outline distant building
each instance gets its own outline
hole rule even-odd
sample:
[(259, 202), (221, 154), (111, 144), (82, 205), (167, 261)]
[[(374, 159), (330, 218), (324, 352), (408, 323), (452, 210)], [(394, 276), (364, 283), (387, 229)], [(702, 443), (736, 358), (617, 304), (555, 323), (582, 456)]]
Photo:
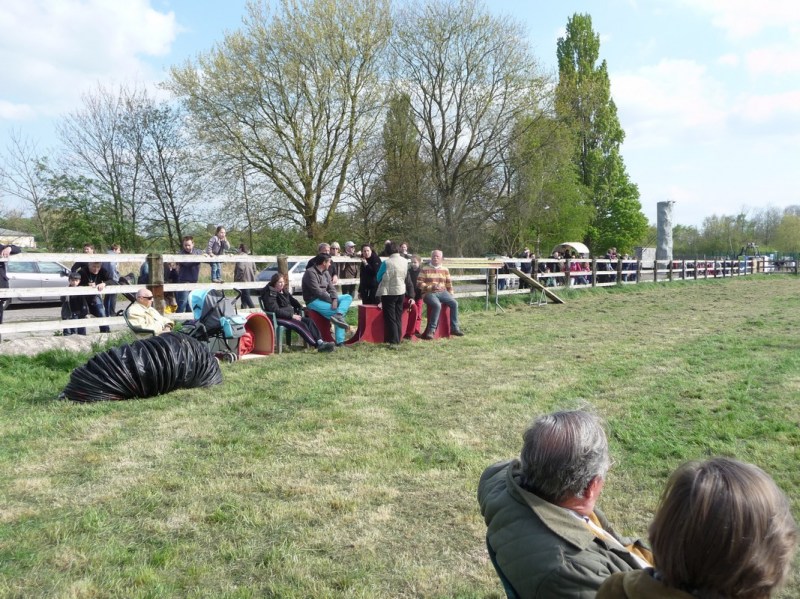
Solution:
[(13, 244), (23, 248), (36, 248), (36, 244), (34, 236), (30, 234), (6, 229), (0, 228), (0, 244)]

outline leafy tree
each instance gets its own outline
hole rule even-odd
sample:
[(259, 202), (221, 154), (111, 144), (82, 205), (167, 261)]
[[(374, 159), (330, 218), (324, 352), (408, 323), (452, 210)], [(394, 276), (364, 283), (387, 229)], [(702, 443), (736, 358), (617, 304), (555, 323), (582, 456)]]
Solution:
[(624, 138), (624, 132), (618, 120), (616, 105), (611, 97), (609, 76), (605, 59), (598, 65), (600, 43), (599, 36), (592, 30), (591, 16), (576, 14), (567, 20), (566, 36), (558, 39), (557, 48), (559, 79), (556, 91), (556, 109), (558, 114), (573, 130), (576, 138), (575, 161), (581, 181), (589, 189), (595, 212), (586, 235), (586, 242), (596, 253), (614, 245), (621, 252), (629, 252), (646, 231), (647, 221), (641, 211), (638, 188), (629, 179), (619, 150)]
[(411, 104), (411, 97), (407, 94), (396, 94), (391, 97), (382, 133), (383, 166), (380, 194), (386, 206), (387, 216), (385, 230), (372, 239), (383, 237), (395, 239), (400, 238), (412, 241), (412, 246), (416, 247), (421, 243), (432, 245), (429, 241), (431, 230), (430, 224), (434, 217), (429, 199), (431, 191), (428, 176), (428, 166), (422, 161), (419, 135), (414, 123), (414, 115)]
[(800, 252), (800, 215), (792, 211), (787, 211), (783, 216), (780, 223), (777, 228), (775, 236), (775, 246), (782, 252), (789, 252), (796, 253)]
[(535, 253), (549, 255), (549, 248), (563, 242), (582, 239), (593, 211), (584, 188), (579, 181), (572, 160), (572, 141), (568, 128), (543, 111), (538, 114), (524, 117), (519, 125), (523, 130), (513, 147), (509, 163), (512, 178), (511, 191), (503, 206), (502, 212), (497, 215), (494, 237), (496, 250), (512, 256), (526, 246), (533, 247)]
[(322, 238), (341, 200), (353, 158), (373, 130), (380, 113), (382, 91), (378, 79), (384, 50), (391, 32), (389, 0), (283, 0), (272, 16), (264, 4), (251, 1), (242, 29), (229, 33), (215, 49), (173, 69), (167, 87), (184, 100), (199, 138), (233, 161), (245, 160), (249, 171), (268, 181), (289, 205), (285, 214), (311, 238)]
[(421, 156), (428, 166), (435, 193), (430, 200), (437, 219), (430, 225), (440, 239), (444, 250), (451, 254), (461, 254), (471, 238), (481, 237), (487, 217), (497, 211), (499, 201), (508, 191), (503, 166), (519, 117), (538, 101), (537, 95), (541, 92), (535, 64), (519, 24), (507, 18), (493, 17), (474, 0), (432, 0), (423, 4), (406, 5), (398, 16), (393, 48), (397, 66), (395, 81), (397, 92), (408, 96), (421, 146)]

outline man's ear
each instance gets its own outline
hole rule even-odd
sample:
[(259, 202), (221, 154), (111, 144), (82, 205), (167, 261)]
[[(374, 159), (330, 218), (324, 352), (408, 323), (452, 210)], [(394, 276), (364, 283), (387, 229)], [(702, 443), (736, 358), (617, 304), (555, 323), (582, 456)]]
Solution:
[(587, 499), (592, 499), (596, 500), (599, 496), (601, 492), (605, 482), (603, 478), (599, 476), (595, 476), (589, 483), (586, 488), (584, 494)]

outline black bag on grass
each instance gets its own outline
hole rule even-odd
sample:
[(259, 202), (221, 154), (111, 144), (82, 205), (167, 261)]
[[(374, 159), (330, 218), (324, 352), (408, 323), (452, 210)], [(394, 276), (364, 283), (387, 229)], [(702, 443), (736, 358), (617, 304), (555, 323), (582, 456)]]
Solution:
[(219, 364), (204, 343), (180, 333), (166, 333), (161, 335), (139, 340), (134, 343), (111, 349), (92, 357), (85, 365), (75, 369), (59, 398), (80, 402), (119, 400), (150, 397), (182, 388), (193, 388), (210, 386), (223, 382)]

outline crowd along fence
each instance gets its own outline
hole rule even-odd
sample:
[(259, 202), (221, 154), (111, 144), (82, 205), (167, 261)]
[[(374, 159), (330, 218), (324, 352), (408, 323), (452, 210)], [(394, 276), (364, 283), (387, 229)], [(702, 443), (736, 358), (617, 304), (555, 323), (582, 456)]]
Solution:
[[(798, 273), (797, 261), (791, 265), (779, 264), (764, 255), (737, 259), (707, 260), (660, 260), (656, 261), (593, 259), (535, 259), (527, 264), (513, 258), (445, 258), (444, 263), (451, 271), (455, 297), (479, 297), (484, 299), (485, 309), (499, 308), (499, 296), (529, 293), (532, 302), (544, 303), (541, 290), (528, 285), (508, 269), (530, 265), (530, 277), (557, 294), (558, 289), (580, 289), (618, 285), (625, 285), (735, 277), (784, 271)], [(196, 283), (166, 283), (163, 277), (163, 264), (253, 262), (258, 265), (277, 262), (284, 273), (288, 262), (310, 260), (310, 256), (223, 255), (214, 257), (180, 254), (104, 254), (20, 253), (1, 261), (54, 261), (70, 265), (76, 262), (98, 261), (119, 263), (125, 269), (132, 268), (137, 272), (142, 263), (147, 262), (151, 276), (147, 284), (107, 285), (101, 295), (112, 294), (123, 295), (119, 308), (124, 310), (129, 300), (123, 296), (134, 296), (139, 289), (148, 288), (155, 297), (154, 307), (163, 313), (166, 293), (214, 288), (229, 291), (246, 289), (259, 291), (266, 285), (265, 281), (212, 283), (207, 280)], [(8, 317), (10, 312), (6, 310), (6, 320), (0, 327), (0, 336), (13, 334), (17, 337), (51, 332), (56, 334), (64, 328), (74, 328), (75, 322), (53, 318), (44, 320), (37, 318), (21, 320)], [(95, 288), (56, 286), (55, 287), (0, 289), (0, 301), (31, 296), (50, 297), (55, 305), (65, 296), (99, 294)], [(95, 327), (106, 325), (116, 328), (126, 327), (122, 315), (87, 319), (86, 326)], [(192, 313), (174, 313), (169, 316), (177, 321), (192, 319)], [(359, 258), (335, 257), (334, 262), (360, 262)], [(341, 279), (339, 285), (358, 284), (358, 279)], [(361, 303), (356, 298), (353, 305)]]

